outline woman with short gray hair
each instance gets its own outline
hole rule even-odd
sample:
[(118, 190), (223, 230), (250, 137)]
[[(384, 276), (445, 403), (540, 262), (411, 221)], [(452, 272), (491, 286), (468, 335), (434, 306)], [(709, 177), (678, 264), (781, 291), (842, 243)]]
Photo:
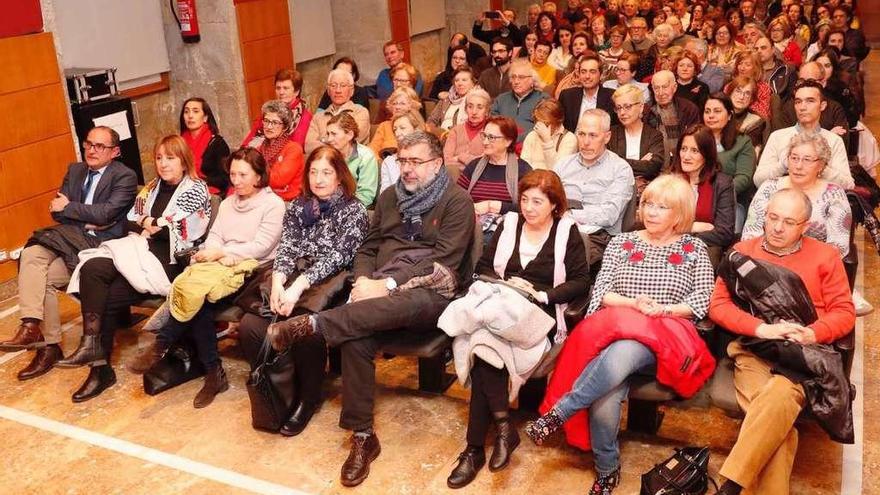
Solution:
[(769, 200), (772, 194), (778, 190), (789, 188), (800, 190), (810, 198), (812, 205), (812, 213), (806, 235), (835, 246), (843, 258), (849, 253), (852, 218), (851, 210), (844, 189), (840, 186), (822, 179), (821, 175), (831, 158), (831, 148), (819, 133), (801, 132), (791, 139), (787, 159), (787, 167), (788, 175), (775, 179), (765, 181), (759, 188), (751, 204), (741, 238), (745, 240), (763, 235), (765, 222), (773, 220), (765, 217)]
[(247, 146), (258, 150), (265, 160), (269, 170), (269, 185), (276, 194), (282, 198), (285, 202), (290, 201), (300, 194), (304, 164), (304, 155), (302, 146), (297, 142), (290, 140), (291, 126), (293, 115), (289, 107), (281, 100), (270, 100), (263, 104), (261, 109), (263, 132), (252, 139)]

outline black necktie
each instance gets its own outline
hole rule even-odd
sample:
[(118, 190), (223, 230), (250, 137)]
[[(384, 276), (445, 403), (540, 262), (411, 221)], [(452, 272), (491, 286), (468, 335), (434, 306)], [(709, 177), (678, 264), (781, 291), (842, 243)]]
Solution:
[(87, 199), (88, 194), (92, 184), (95, 176), (99, 173), (98, 171), (90, 170), (87, 178), (84, 184), (83, 189), (82, 201), (85, 203)]

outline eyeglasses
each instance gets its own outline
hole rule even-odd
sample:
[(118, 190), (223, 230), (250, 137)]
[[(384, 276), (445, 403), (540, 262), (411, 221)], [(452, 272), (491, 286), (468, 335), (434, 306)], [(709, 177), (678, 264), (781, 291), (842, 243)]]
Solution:
[(788, 158), (788, 163), (795, 164), (811, 164), (819, 161), (819, 157), (807, 156), (802, 157), (797, 155), (790, 155)]
[(87, 140), (82, 143), (83, 148), (87, 151), (94, 150), (100, 153), (106, 151), (104, 150), (110, 149), (116, 147), (115, 145), (109, 145), (101, 143), (93, 143)]
[(797, 221), (793, 219), (789, 218), (783, 218), (778, 216), (774, 214), (767, 214), (765, 217), (765, 222), (772, 225), (781, 224), (786, 228), (794, 228), (804, 224), (810, 220)]
[(438, 158), (430, 158), (422, 160), (415, 158), (397, 158), (397, 163), (401, 168), (405, 166), (410, 167), (416, 167), (432, 161)]
[(407, 84), (410, 82), (409, 78), (393, 78), (393, 83), (406, 84)]
[(532, 77), (531, 75), (513, 74), (512, 74), (508, 76), (510, 80), (521, 80), (528, 79)]
[(614, 106), (616, 112), (623, 112), (628, 111), (634, 107), (641, 105), (641, 102), (637, 103), (635, 103), (616, 105)]
[(490, 142), (494, 142), (496, 141), (505, 138), (503, 137), (505, 136), (488, 134), (484, 132), (480, 132), (479, 135), (480, 136), (482, 140), (486, 140)]
[(262, 121), (264, 127), (275, 127), (282, 126), (284, 122), (277, 120), (273, 120), (264, 118)]
[(745, 97), (746, 98), (751, 98), (752, 94), (752, 91), (746, 90), (744, 90), (740, 88), (736, 88), (732, 93), (733, 96)]
[(671, 207), (662, 204), (650, 202), (642, 202), (642, 208), (647, 211), (649, 210), (656, 211), (661, 213), (665, 213), (671, 210)]
[(345, 83), (330, 83), (332, 84), (328, 84), (328, 88), (333, 90), (346, 89), (352, 86), (351, 84)]
[(631, 71), (631, 68), (627, 67), (619, 66), (615, 66), (613, 70), (616, 72), (626, 72)]

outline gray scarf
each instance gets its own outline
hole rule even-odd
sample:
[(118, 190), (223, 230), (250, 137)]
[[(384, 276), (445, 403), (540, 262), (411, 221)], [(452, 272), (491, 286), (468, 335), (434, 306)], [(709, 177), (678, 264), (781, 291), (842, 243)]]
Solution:
[(423, 188), (411, 193), (404, 188), (402, 180), (398, 180), (395, 187), (398, 209), (403, 220), (404, 229), (407, 239), (416, 240), (421, 238), (422, 226), (421, 216), (432, 209), (447, 190), (450, 180), (445, 166), (441, 166), (435, 178)]

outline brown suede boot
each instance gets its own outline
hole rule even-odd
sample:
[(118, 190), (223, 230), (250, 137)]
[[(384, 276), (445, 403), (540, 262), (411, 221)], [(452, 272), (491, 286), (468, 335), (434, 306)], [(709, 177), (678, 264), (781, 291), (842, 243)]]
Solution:
[(148, 371), (160, 360), (164, 357), (169, 348), (155, 340), (146, 348), (142, 349), (138, 355), (126, 362), (126, 367), (131, 373), (142, 375)]
[(0, 351), (9, 352), (15, 352), (20, 350), (41, 348), (47, 345), (41, 332), (39, 321), (27, 321), (23, 320), (19, 326), (13, 338), (6, 341), (0, 342)]
[(216, 395), (229, 389), (229, 387), (226, 375), (222, 365), (218, 363), (215, 367), (211, 368), (206, 371), (204, 385), (193, 400), (193, 404), (194, 408), (204, 408), (212, 403)]

